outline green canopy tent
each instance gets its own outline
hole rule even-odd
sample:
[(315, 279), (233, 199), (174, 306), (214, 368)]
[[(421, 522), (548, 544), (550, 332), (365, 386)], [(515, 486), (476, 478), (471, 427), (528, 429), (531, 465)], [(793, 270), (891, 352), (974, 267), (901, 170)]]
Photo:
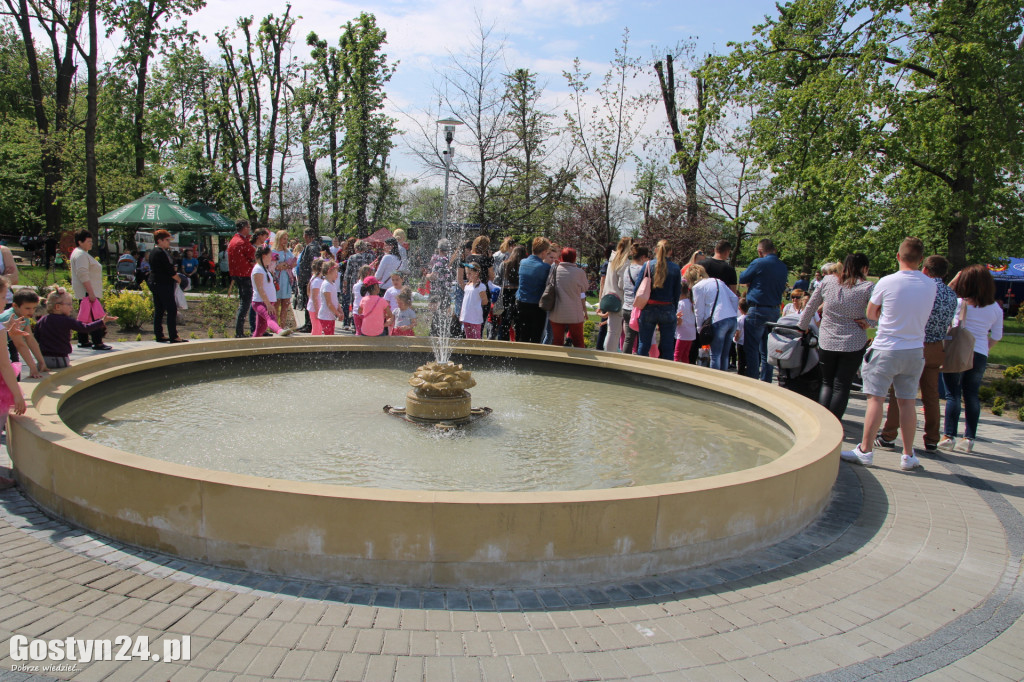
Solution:
[(189, 210), (204, 217), (212, 223), (214, 227), (210, 232), (220, 235), (234, 234), (236, 230), (235, 223), (208, 205), (202, 202), (196, 202), (188, 206)]
[(165, 229), (169, 231), (177, 231), (214, 228), (214, 224), (207, 218), (186, 208), (157, 192), (153, 192), (110, 212), (99, 218), (100, 225), (148, 229)]
[[(202, 238), (204, 234), (217, 237), (219, 243), (223, 237), (232, 237), (236, 232), (236, 227), (234, 222), (208, 205), (202, 202), (194, 202), (188, 206), (188, 209), (208, 219), (215, 226), (211, 229), (202, 231), (204, 233), (197, 236), (197, 242), (202, 244)], [(216, 255), (217, 247), (214, 245), (212, 237), (210, 243), (212, 252)]]
[(174, 232), (210, 230), (216, 226), (209, 219), (182, 206), (158, 192), (153, 192), (100, 216), (98, 221), (100, 226), (155, 230), (162, 229)]

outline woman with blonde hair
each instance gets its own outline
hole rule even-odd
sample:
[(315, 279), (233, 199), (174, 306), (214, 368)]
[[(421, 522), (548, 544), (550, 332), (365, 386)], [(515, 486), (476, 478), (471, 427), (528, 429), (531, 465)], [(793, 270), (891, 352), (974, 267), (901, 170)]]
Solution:
[(281, 230), (274, 234), (274, 250), (272, 254), (272, 264), (277, 289), (276, 294), (276, 319), (286, 326), (290, 327), (295, 325), (290, 323), (286, 314), (290, 308), (293, 291), (292, 279), (293, 275), (292, 271), (298, 260), (288, 248), (289, 236), (287, 230)]
[(712, 332), (710, 366), (713, 369), (727, 370), (733, 335), (737, 326), (738, 312), (738, 298), (725, 283), (716, 278), (709, 277), (704, 267), (694, 263), (687, 271), (685, 278), (691, 288), (696, 327), (700, 329), (706, 320), (710, 319)]
[(703, 261), (705, 257), (703, 250), (697, 248), (691, 256), (689, 260), (681, 269), (681, 274), (685, 275), (690, 267)]
[(607, 332), (604, 345), (600, 350), (618, 353), (622, 334), (624, 293), (622, 283), (623, 279), (622, 275), (624, 270), (629, 266), (630, 254), (634, 241), (629, 237), (623, 237), (618, 243), (608, 263), (607, 272), (603, 280), (599, 305), (602, 311), (608, 313), (607, 324)]
[(670, 360), (674, 354), (674, 334), (676, 323), (675, 313), (681, 293), (681, 267), (672, 261), (673, 249), (666, 239), (657, 243), (655, 258), (647, 263), (643, 275), (637, 283), (633, 295), (641, 287), (644, 280), (650, 279), (650, 298), (640, 313), (639, 326), (638, 355), (649, 357), (655, 329), (659, 331), (660, 337), (658, 349), (660, 357)]
[(393, 236), (398, 244), (398, 255), (400, 259), (400, 264), (397, 271), (405, 273), (409, 271), (409, 258), (406, 244), (408, 243), (407, 235), (404, 229), (398, 228), (393, 231)]

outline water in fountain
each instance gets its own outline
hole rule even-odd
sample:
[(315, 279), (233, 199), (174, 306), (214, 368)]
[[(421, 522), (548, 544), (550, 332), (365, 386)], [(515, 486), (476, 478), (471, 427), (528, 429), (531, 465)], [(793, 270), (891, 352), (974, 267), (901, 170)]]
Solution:
[[(431, 325), (431, 344), (436, 362), (444, 364), (449, 362), (452, 354), (452, 333), (451, 312), (454, 306), (452, 301), (454, 276), (454, 271), (447, 285), (447, 291), (440, 298), (438, 317), (440, 321), (438, 325)], [(466, 239), (467, 231), (460, 212), (453, 206), (449, 206), (449, 221), (444, 234), (450, 245), (449, 258), (461, 258), (461, 244)], [(441, 238), (442, 231), (438, 230), (433, 242), (436, 246), (437, 240)], [(437, 251), (433, 248), (432, 253)]]

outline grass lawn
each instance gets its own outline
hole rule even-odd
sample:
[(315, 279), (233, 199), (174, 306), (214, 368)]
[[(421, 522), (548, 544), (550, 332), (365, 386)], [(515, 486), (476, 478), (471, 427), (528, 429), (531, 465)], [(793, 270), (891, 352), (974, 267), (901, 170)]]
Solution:
[(989, 360), (990, 364), (996, 364), (1010, 366), (1024, 363), (1024, 325), (1015, 319), (1011, 318), (1004, 321), (1004, 336), (990, 351)]

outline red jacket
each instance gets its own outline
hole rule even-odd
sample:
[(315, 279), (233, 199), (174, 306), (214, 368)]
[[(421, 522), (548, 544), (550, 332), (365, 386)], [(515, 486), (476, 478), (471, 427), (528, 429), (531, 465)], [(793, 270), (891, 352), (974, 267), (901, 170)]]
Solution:
[(235, 277), (250, 277), (254, 264), (255, 254), (256, 249), (249, 240), (236, 233), (236, 235), (230, 240), (227, 250), (230, 276)]

